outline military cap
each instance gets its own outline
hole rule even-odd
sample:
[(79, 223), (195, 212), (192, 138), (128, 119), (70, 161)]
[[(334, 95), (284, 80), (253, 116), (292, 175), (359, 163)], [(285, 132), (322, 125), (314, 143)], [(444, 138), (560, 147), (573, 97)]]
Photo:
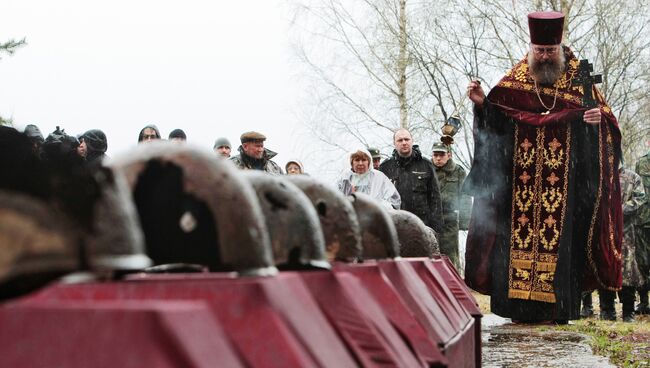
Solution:
[(248, 132), (246, 132), (241, 135), (240, 138), (241, 143), (251, 142), (256, 141), (260, 141), (262, 142), (266, 140), (266, 137), (262, 134), (258, 132), (252, 131)]
[(432, 152), (443, 152), (447, 153), (451, 151), (449, 146), (441, 142), (437, 142), (433, 144), (432, 148)]
[(367, 149), (373, 159), (376, 158), (381, 158), (381, 153), (379, 149), (375, 148), (370, 148), (370, 147)]

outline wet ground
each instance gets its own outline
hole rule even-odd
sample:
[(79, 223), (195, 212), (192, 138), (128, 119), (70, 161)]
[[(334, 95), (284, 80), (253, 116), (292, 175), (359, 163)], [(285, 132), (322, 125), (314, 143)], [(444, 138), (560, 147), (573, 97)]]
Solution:
[(533, 367), (537, 368), (546, 367), (613, 367), (605, 357), (594, 355), (588, 343), (587, 336), (571, 332), (555, 331), (551, 328), (546, 329), (539, 325), (531, 325), (513, 324), (509, 319), (505, 319), (493, 314), (485, 314), (482, 321), (483, 367)]

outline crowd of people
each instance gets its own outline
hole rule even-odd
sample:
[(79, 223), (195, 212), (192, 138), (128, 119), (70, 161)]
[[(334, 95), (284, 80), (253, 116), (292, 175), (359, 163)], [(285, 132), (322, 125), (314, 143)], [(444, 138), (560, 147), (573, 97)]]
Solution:
[[(364, 192), (388, 209), (401, 209), (411, 212), (437, 233), (441, 252), (449, 257), (458, 269), (462, 269), (459, 254), (459, 230), (468, 230), (464, 281), (472, 288), (491, 297), (491, 312), (523, 322), (553, 321), (560, 323), (594, 314), (591, 298), (592, 290), (599, 290), (600, 319), (616, 320), (614, 302), (617, 292), (622, 304), (622, 321), (632, 322), (635, 314), (650, 314), (648, 299), (650, 277), (650, 152), (637, 161), (634, 171), (624, 168), (621, 155), (621, 137), (616, 118), (602, 96), (594, 86), (594, 94), (572, 86), (580, 64), (570, 49), (562, 44), (564, 14), (556, 12), (529, 13), (530, 51), (486, 95), (478, 79), (469, 83), (467, 93), (474, 106), (474, 154), (469, 174), (453, 160), (453, 140), (442, 140), (425, 153), (414, 141), (410, 131), (400, 127), (393, 134), (394, 151), (383, 160), (379, 148), (359, 147), (346, 157), (347, 168), (333, 184), (346, 196)], [(242, 134), (236, 152), (227, 137), (216, 138), (213, 148), (216, 157), (229, 160), (241, 170), (259, 170), (275, 175), (308, 175), (300, 160), (289, 160), (283, 169), (273, 159), (277, 153), (265, 147), (266, 135), (251, 131)], [(36, 125), (28, 125), (23, 134), (32, 141), (35, 152), (52, 155), (48, 150), (74, 146), (76, 154), (90, 165), (102, 164), (108, 145), (106, 134), (95, 128), (72, 138), (59, 128), (45, 139)], [(147, 125), (139, 133), (138, 144), (163, 139), (156, 125)], [(169, 141), (186, 141), (187, 135), (180, 129), (175, 129), (167, 136)], [(588, 106), (588, 97), (595, 101), (595, 106)], [(637, 291), (641, 302), (634, 306)]]

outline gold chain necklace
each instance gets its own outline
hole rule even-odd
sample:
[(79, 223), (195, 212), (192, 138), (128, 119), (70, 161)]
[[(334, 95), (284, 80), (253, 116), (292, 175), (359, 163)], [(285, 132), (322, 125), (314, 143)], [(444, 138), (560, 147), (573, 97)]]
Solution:
[(536, 79), (533, 78), (534, 81), (535, 91), (539, 101), (541, 104), (547, 111), (541, 113), (541, 115), (547, 115), (553, 110), (555, 106), (557, 101), (557, 97), (559, 88), (559, 84), (557, 83), (556, 82), (556, 86), (553, 103), (551, 107), (547, 107), (542, 100), (538, 88)]

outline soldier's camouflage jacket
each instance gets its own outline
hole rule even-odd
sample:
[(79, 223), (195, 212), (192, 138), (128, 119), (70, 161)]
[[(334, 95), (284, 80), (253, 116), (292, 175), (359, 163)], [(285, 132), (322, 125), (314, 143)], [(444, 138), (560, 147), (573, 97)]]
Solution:
[[(627, 169), (621, 169), (619, 174), (620, 178), (622, 207), (623, 207), (624, 223), (624, 235), (622, 248), (623, 256), (623, 286), (637, 287), (643, 283), (643, 278), (636, 259), (637, 238), (635, 230), (639, 209), (645, 204), (646, 198), (644, 189), (641, 177), (631, 170)], [(642, 251), (641, 246), (638, 251)]]
[(650, 228), (650, 201), (647, 200), (647, 197), (650, 196), (650, 150), (646, 155), (642, 156), (637, 162), (634, 170), (641, 178), (646, 195), (646, 202), (640, 210), (637, 219), (637, 224), (646, 228)]
[(636, 162), (635, 171), (640, 177), (646, 194), (646, 201), (638, 211), (636, 219), (636, 234), (637, 238), (636, 247), (636, 257), (638, 266), (643, 276), (646, 285), (650, 285), (650, 151)]
[(438, 238), (441, 252), (449, 257), (457, 268), (460, 270), (459, 254), (459, 238), (458, 234), (459, 230), (467, 230), (471, 213), (472, 201), (471, 197), (460, 193), (466, 174), (465, 170), (450, 158), (444, 167), (434, 167), (438, 181), (442, 203), (444, 224)]

